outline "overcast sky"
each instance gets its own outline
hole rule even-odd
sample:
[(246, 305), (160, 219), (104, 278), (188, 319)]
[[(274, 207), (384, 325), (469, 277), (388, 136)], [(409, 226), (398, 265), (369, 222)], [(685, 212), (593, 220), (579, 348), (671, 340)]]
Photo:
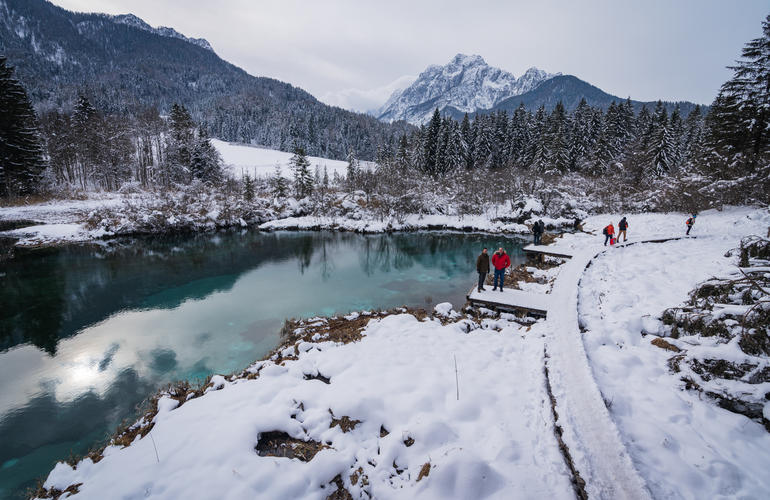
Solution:
[(381, 106), (393, 89), (417, 76), (429, 64), (446, 64), (456, 53), (479, 54), (489, 63), (520, 76), (529, 66), (576, 76), (612, 94), (642, 100), (687, 100), (710, 104), (720, 86), (732, 73), (724, 67), (737, 59), (745, 42), (761, 35), (761, 22), (770, 11), (769, 0), (709, 0), (505, 1), (299, 0), (53, 0), (58, 5), (77, 11), (135, 14), (154, 26), (170, 26), (188, 36), (207, 38), (219, 56), (255, 75), (273, 77), (303, 88), (325, 102), (360, 111)]

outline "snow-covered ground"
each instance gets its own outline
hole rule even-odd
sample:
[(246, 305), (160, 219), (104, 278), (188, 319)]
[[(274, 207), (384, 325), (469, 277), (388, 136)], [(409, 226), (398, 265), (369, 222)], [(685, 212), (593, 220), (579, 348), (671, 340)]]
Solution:
[[(560, 425), (573, 461), (590, 495), (602, 498), (766, 498), (770, 487), (770, 434), (757, 422), (718, 407), (712, 400), (685, 390), (678, 376), (667, 369), (670, 353), (652, 345), (640, 334), (655, 315), (682, 302), (698, 281), (733, 270), (737, 260), (724, 254), (747, 234), (765, 234), (770, 223), (769, 210), (740, 207), (700, 213), (691, 239), (604, 248), (600, 228), (619, 216), (589, 217), (584, 227), (595, 234), (564, 235), (555, 245), (571, 249), (573, 258), (564, 265), (551, 292), (548, 320), (521, 327), (508, 316), (479, 320), (451, 310), (450, 304), (439, 304), (434, 319), (402, 314), (371, 318), (360, 341), (338, 345), (319, 335), (294, 343), (272, 358), (255, 364), (244, 373), (258, 374), (257, 378), (216, 376), (208, 393), (177, 408), (177, 400), (162, 396), (152, 432), (125, 448), (109, 447), (97, 464), (87, 458), (74, 467), (59, 463), (44, 485), (59, 490), (80, 482), (78, 498), (101, 498), (106, 490), (116, 498), (194, 496), (292, 498), (324, 498), (340, 484), (357, 498), (572, 498), (571, 475), (554, 438), (554, 424)], [(629, 242), (684, 235), (684, 214), (629, 215)], [(276, 430), (301, 441), (317, 441), (320, 450), (310, 461), (259, 454), (254, 447)], [(554, 423), (543, 368), (546, 363), (559, 417)], [(344, 417), (361, 422), (345, 433)], [(327, 319), (309, 320), (304, 328), (325, 324)]]
[[(225, 142), (218, 139), (211, 139), (212, 143), (222, 157), (227, 172), (234, 177), (239, 178), (246, 174), (254, 177), (258, 176), (263, 177), (274, 175), (276, 164), (280, 167), (283, 176), (289, 178), (293, 176), (289, 163), (293, 153), (249, 145)], [(312, 172), (317, 165), (322, 173), (325, 166), (330, 179), (335, 172), (343, 177), (346, 175), (347, 161), (333, 160), (318, 157), (308, 156)], [(361, 161), (360, 166), (364, 168), (369, 168), (373, 167), (373, 162)]]
[[(467, 320), (443, 326), (436, 318), (420, 321), (408, 313), (370, 320), (363, 341), (338, 346), (330, 342), (300, 343), (296, 361), (260, 362), (248, 370), (260, 374), (255, 380), (215, 378), (221, 388), (176, 409), (177, 401), (162, 398), (151, 434), (126, 448), (109, 447), (96, 465), (87, 459), (74, 468), (62, 463), (50, 475), (45, 486), (62, 490), (72, 484), (83, 483), (76, 498), (103, 498), (107, 491), (112, 498), (220, 498), (323, 499), (337, 488), (329, 483), (338, 475), (353, 498), (556, 498), (573, 498), (569, 474), (558, 448), (544, 381), (542, 324), (527, 328), (506, 320), (484, 322), (486, 329)], [(261, 434), (280, 430), (295, 438), (327, 444), (310, 461), (259, 455), (255, 449)], [(348, 432), (332, 421), (344, 417), (361, 422)], [(447, 304), (437, 306), (437, 310), (456, 317)], [(282, 353), (285, 358), (296, 355), (293, 345)], [(331, 380), (328, 384), (306, 375), (321, 375)]]
[[(642, 337), (641, 332), (667, 308), (681, 304), (698, 282), (736, 270), (737, 258), (723, 256), (728, 250), (737, 246), (740, 238), (749, 228), (747, 219), (714, 221), (710, 225), (707, 217), (699, 218), (705, 233), (709, 224), (708, 235), (699, 234), (699, 238), (614, 249), (598, 257), (586, 272), (580, 291), (580, 315), (585, 331), (583, 338), (595, 378), (635, 465), (655, 498), (766, 498), (770, 489), (770, 435), (761, 424), (717, 406), (714, 401), (695, 391), (685, 391), (682, 375), (670, 371), (666, 361), (675, 354), (650, 344), (653, 337)], [(754, 233), (764, 234), (769, 223), (766, 217), (764, 224), (756, 224)], [(716, 348), (731, 356), (735, 347), (723, 344)]]

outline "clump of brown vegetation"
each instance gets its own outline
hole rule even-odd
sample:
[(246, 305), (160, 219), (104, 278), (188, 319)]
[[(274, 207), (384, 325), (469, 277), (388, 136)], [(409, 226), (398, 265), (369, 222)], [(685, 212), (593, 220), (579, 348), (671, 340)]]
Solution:
[[(770, 348), (770, 272), (765, 271), (770, 264), (770, 240), (756, 236), (741, 240), (741, 247), (730, 251), (726, 256), (738, 256), (740, 268), (729, 276), (711, 279), (694, 288), (685, 306), (665, 310), (661, 317), (667, 336), (676, 339), (686, 338), (686, 342), (677, 342), (677, 346), (662, 339), (656, 339), (651, 342), (659, 347), (680, 353), (668, 360), (669, 368), (676, 373), (681, 373), (686, 390), (697, 390), (714, 400), (721, 407), (759, 421), (770, 431), (770, 422), (763, 417), (762, 409), (770, 393), (762, 394), (756, 388), (756, 384), (770, 382), (770, 369), (767, 365)], [(714, 354), (713, 347), (735, 342), (747, 358), (739, 363), (731, 357), (724, 359)], [(698, 355), (701, 338), (708, 338), (708, 356)], [(732, 380), (731, 384), (721, 384), (719, 380)]]
[(80, 487), (84, 483), (77, 483), (69, 486), (63, 490), (55, 488), (45, 489), (41, 482), (38, 486), (29, 493), (29, 498), (40, 498), (58, 500), (62, 495), (66, 493), (71, 496), (78, 493)]
[(270, 431), (261, 433), (255, 448), (258, 455), (265, 457), (280, 457), (292, 459), (297, 459), (308, 463), (319, 452), (330, 447), (325, 444), (311, 440), (303, 440), (292, 437), (284, 431)]
[(329, 427), (332, 428), (338, 425), (344, 434), (351, 431), (362, 421), (352, 419), (347, 416), (343, 416), (338, 419), (334, 417), (333, 413), (330, 408), (329, 413), (331, 414), (332, 418), (331, 422)]

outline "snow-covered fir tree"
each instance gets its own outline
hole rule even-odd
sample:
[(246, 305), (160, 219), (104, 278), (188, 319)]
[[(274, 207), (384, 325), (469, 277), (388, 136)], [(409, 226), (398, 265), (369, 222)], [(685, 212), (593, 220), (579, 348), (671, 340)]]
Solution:
[(313, 191), (314, 184), (313, 175), (310, 170), (310, 163), (305, 153), (305, 149), (297, 145), (294, 149), (294, 153), (289, 162), (290, 168), (292, 169), (294, 178), (294, 188), (297, 198), (301, 199), (310, 195)]
[(13, 76), (13, 69), (7, 65), (5, 57), (0, 57), (0, 196), (4, 196), (33, 193), (38, 190), (42, 171), (45, 166), (37, 119), (25, 89)]

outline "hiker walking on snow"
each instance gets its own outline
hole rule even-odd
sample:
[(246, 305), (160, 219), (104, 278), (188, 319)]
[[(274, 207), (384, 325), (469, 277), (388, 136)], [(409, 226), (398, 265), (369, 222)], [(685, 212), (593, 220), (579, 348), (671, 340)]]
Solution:
[(483, 286), (487, 275), (490, 269), (490, 261), (488, 253), (487, 248), (483, 248), (482, 252), (477, 258), (476, 267), (479, 275), (478, 280), (478, 291), (480, 292), (486, 290)]
[(499, 286), (501, 293), (503, 290), (504, 280), (506, 269), (511, 265), (510, 258), (501, 246), (493, 256), (491, 260), (494, 267), (494, 280), (493, 282), (494, 286), (493, 290), (496, 290), (498, 286), (498, 278), (499, 280)]
[(606, 246), (608, 241), (611, 241), (614, 237), (614, 227), (612, 223), (611, 223), (603, 229), (603, 234), (605, 235), (605, 239), (604, 246)]
[(540, 245), (541, 243), (542, 234), (544, 233), (544, 224), (541, 219), (534, 223), (532, 230), (534, 235), (534, 245)]
[(619, 242), (621, 235), (622, 235), (624, 239), (623, 242), (627, 241), (626, 231), (628, 227), (628, 224), (625, 216), (620, 221), (618, 225), (618, 230), (617, 241)]
[(687, 219), (686, 223), (687, 227), (686, 235), (689, 235), (690, 231), (694, 225), (695, 219), (698, 215), (693, 213), (691, 217)]

